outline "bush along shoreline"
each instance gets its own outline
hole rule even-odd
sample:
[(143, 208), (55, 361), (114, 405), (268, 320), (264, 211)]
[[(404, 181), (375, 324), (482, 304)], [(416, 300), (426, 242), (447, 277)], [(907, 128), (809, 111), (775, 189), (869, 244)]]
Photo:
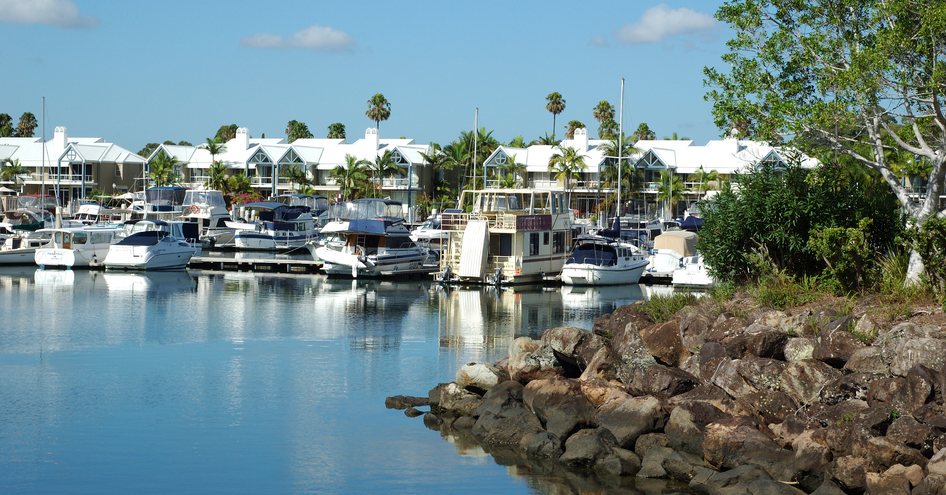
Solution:
[(946, 317), (938, 307), (893, 317), (877, 314), (841, 298), (826, 298), (784, 311), (762, 308), (751, 298), (737, 293), (724, 304), (708, 297), (655, 319), (652, 315), (656, 302), (636, 303), (595, 319), (593, 331), (569, 327), (548, 329), (539, 340), (521, 336), (513, 342), (508, 357), (494, 363), (471, 363), (460, 368), (454, 381), (435, 386), (426, 397), (389, 396), (386, 407), (405, 409), (408, 416), (423, 416), (427, 426), (467, 433), (495, 457), (511, 452), (537, 465), (594, 476), (599, 480), (664, 479), (685, 483), (696, 493), (725, 494), (840, 493), (946, 494)]

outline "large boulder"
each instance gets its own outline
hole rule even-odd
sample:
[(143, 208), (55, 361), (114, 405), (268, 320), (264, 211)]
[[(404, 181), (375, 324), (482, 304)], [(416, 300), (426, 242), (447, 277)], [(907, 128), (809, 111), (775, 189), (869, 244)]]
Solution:
[(813, 351), (815, 343), (814, 339), (803, 337), (795, 337), (787, 339), (783, 352), (786, 361), (793, 362), (804, 360), (812, 358)]
[(898, 376), (880, 379), (872, 382), (868, 390), (867, 399), (869, 405), (885, 407), (892, 411), (892, 414), (899, 416), (903, 414), (912, 414), (921, 408), (928, 400), (932, 392), (932, 384), (927, 381), (925, 377), (917, 373), (911, 372), (906, 378)]
[(470, 391), (481, 395), (497, 384), (509, 379), (508, 373), (503, 369), (494, 365), (474, 363), (470, 363), (463, 366), (457, 371), (455, 383), (460, 387)]
[(889, 365), (892, 374), (899, 376), (905, 376), (915, 365), (923, 365), (931, 369), (938, 370), (946, 366), (946, 330), (934, 325), (917, 325), (913, 323), (908, 322), (897, 325), (887, 332), (883, 333), (875, 340), (874, 345), (879, 346), (885, 363)]
[(543, 431), (542, 425), (538, 418), (522, 403), (522, 396), (524, 388), (518, 381), (506, 381), (490, 389), (482, 399), (482, 403), (476, 411), (477, 419), (471, 431), (476, 438), (483, 444), (489, 446), (518, 446), (525, 435), (536, 433)]
[(522, 394), (523, 402), (539, 419), (547, 430), (561, 439), (567, 439), (571, 434), (579, 429), (594, 423), (595, 408), (587, 398), (582, 394), (580, 381), (556, 378), (547, 380), (535, 380), (528, 383), (525, 387)]
[(645, 369), (626, 368), (627, 374), (619, 374), (621, 381), (625, 383), (629, 393), (636, 396), (643, 395), (651, 395), (662, 399), (672, 397), (687, 392), (699, 385), (700, 380), (682, 369), (655, 364)]
[(922, 480), (923, 476), (923, 469), (916, 465), (913, 465), (908, 468), (900, 464), (896, 464), (885, 471), (879, 473), (871, 472), (866, 474), (866, 484), (868, 493), (875, 493), (888, 495), (910, 495), (912, 487), (919, 484)]
[(882, 375), (889, 374), (890, 368), (883, 358), (881, 349), (877, 347), (871, 346), (857, 349), (849, 358), (844, 367), (845, 370)]
[(600, 460), (612, 455), (613, 448), (617, 446), (616, 441), (609, 431), (603, 428), (586, 428), (578, 431), (569, 437), (565, 444), (565, 450), (559, 460), (566, 465), (575, 468), (591, 468)]
[(851, 331), (855, 322), (853, 318), (848, 315), (827, 324), (818, 337), (813, 350), (812, 358), (826, 363), (836, 368), (842, 368), (857, 349), (864, 347), (864, 344), (855, 338)]
[(455, 383), (450, 383), (440, 384), (432, 389), (428, 394), (428, 402), (430, 403), (431, 409), (439, 414), (444, 414), (458, 416), (470, 416), (475, 414), (475, 412), (480, 406), (482, 402), (482, 397), (461, 387)]
[(605, 403), (598, 408), (595, 414), (595, 423), (612, 433), (618, 445), (624, 448), (633, 448), (637, 439), (640, 435), (654, 431), (664, 425), (666, 416), (659, 400), (651, 396), (634, 397), (628, 396), (621, 398), (615, 398)]
[(658, 362), (670, 366), (678, 366), (690, 355), (683, 344), (683, 339), (678, 320), (672, 319), (669, 321), (645, 327), (640, 330), (641, 339), (648, 351)]
[(727, 418), (707, 425), (703, 445), (705, 460), (718, 469), (730, 469), (746, 465), (757, 466), (766, 472), (772, 479), (787, 481), (793, 479), (795, 475), (793, 452), (780, 447), (769, 437), (760, 431), (755, 423), (743, 418)]
[(537, 379), (544, 379), (564, 375), (562, 367), (551, 348), (540, 341), (531, 339), (527, 337), (521, 337), (514, 340), (511, 347), (507, 367), (508, 373), (511, 379), (524, 383)]
[(934, 437), (934, 431), (931, 426), (918, 422), (913, 416), (905, 415), (894, 420), (887, 429), (886, 436), (893, 443), (907, 446), (919, 450), (926, 456), (932, 455), (931, 447)]
[(785, 366), (780, 375), (781, 389), (800, 404), (809, 404), (818, 400), (821, 392), (826, 384), (840, 378), (841, 374), (838, 370), (821, 361), (813, 360), (802, 360), (793, 362)]
[(670, 414), (664, 427), (669, 445), (679, 451), (686, 452), (702, 456), (703, 452), (704, 433), (706, 425), (728, 417), (728, 415), (708, 402), (691, 401), (674, 407)]

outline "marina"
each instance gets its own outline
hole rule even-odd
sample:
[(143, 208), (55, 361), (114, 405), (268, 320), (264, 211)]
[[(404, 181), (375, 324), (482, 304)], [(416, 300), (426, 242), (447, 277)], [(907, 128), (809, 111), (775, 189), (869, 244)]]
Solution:
[[(442, 436), (384, 406), (384, 397), (403, 391), (425, 391), (469, 361), (488, 362), (504, 356), (516, 336), (538, 336), (545, 328), (567, 324), (589, 328), (593, 317), (644, 297), (644, 288), (540, 287), (446, 289), (428, 280), (399, 282), (333, 279), (323, 276), (197, 271), (131, 273), (8, 267), (0, 269), (0, 304), (6, 316), (0, 330), (0, 439), (0, 492), (349, 493), (395, 492), (522, 493), (571, 489), (573, 479), (500, 464), (476, 445)], [(121, 474), (112, 468), (122, 458)]]

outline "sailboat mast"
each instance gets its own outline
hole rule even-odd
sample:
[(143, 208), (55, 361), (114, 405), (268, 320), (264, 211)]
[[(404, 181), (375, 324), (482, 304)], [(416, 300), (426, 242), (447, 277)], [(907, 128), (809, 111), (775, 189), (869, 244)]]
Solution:
[[(476, 169), (478, 137), (478, 107), (475, 108), (473, 133), (474, 141), (474, 147), (472, 159), (473, 165), (472, 183), (473, 189), (475, 189)], [(485, 189), (485, 180), (483, 186)], [(484, 172), (484, 179), (485, 177), (485, 170)]]
[(623, 165), (622, 161), (623, 143), (623, 119), (624, 97), (624, 79), (622, 76), (621, 83), (619, 109), (619, 124), (618, 147), (618, 164), (617, 162), (618, 172), (617, 201), (616, 214), (619, 219), (622, 212), (622, 173)]
[(45, 197), (46, 193), (45, 186), (45, 168), (47, 149), (48, 144), (46, 140), (45, 126), (46, 116), (45, 95), (42, 98), (42, 116), (43, 150), (41, 160), (41, 196), (43, 197), (42, 201), (45, 202)]

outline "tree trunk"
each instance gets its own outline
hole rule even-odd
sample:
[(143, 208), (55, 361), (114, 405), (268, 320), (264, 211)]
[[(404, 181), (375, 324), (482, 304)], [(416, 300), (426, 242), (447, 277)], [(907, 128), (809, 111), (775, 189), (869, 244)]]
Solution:
[(924, 264), (922, 258), (915, 249), (911, 251), (904, 283), (904, 287), (910, 287), (918, 285), (920, 282), (921, 276), (925, 270)]

